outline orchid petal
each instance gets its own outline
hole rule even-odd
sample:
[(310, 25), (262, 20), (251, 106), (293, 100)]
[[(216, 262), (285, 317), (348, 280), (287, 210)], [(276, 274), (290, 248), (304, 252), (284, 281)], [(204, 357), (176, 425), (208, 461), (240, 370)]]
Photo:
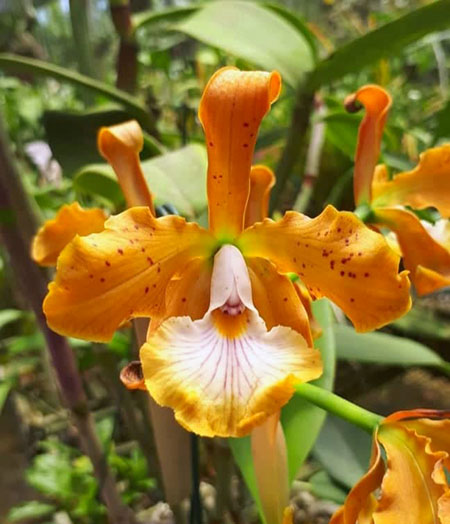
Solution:
[(205, 131), (209, 160), (207, 186), (209, 206), (209, 222), (211, 230), (217, 235), (232, 238), (242, 230), (249, 193), (251, 163), (258, 130), (262, 119), (278, 96), (281, 88), (280, 75), (276, 72), (244, 72), (228, 67), (219, 70), (210, 79), (204, 91), (199, 108), (199, 117)]
[(398, 273), (399, 257), (390, 249), (382, 236), (366, 227), (356, 216), (348, 212), (339, 212), (329, 205), (318, 217), (312, 219), (295, 212), (287, 212), (282, 220), (275, 222), (268, 219), (245, 230), (239, 238), (238, 243), (245, 257), (263, 257), (271, 260), (282, 273), (294, 272), (298, 274), (312, 295), (317, 298), (326, 296), (336, 303), (350, 318), (358, 331), (368, 331), (386, 324), (407, 312), (410, 308), (409, 283), (406, 272)]
[(43, 306), (49, 326), (60, 334), (99, 341), (109, 340), (117, 328), (124, 322), (132, 318), (144, 316), (162, 315), (165, 307), (165, 292), (168, 281), (185, 267), (192, 258), (209, 256), (215, 243), (210, 233), (196, 225), (176, 216), (168, 216), (157, 219), (152, 216), (148, 207), (130, 209), (107, 220), (103, 232), (85, 237), (76, 237), (63, 251), (58, 260), (56, 277), (49, 287), (49, 291)]
[(373, 206), (379, 208), (400, 205), (407, 205), (415, 209), (423, 209), (429, 207), (434, 207), (438, 209), (442, 217), (446, 218), (450, 217), (450, 201), (448, 197), (450, 190), (450, 144), (430, 149), (420, 155), (419, 163), (413, 170), (396, 174), (392, 180), (388, 180), (385, 166), (379, 166), (372, 187)]
[(275, 183), (275, 175), (268, 167), (261, 165), (255, 165), (257, 166), (252, 166), (250, 176), (250, 192), (246, 210), (245, 221), (245, 227), (249, 227), (255, 223), (261, 221), (268, 216), (269, 202), (270, 192)]
[(430, 293), (450, 284), (450, 253), (449, 249), (440, 244), (433, 236), (433, 226), (425, 227), (416, 215), (406, 209), (398, 208), (377, 208), (375, 212), (375, 219), (377, 223), (384, 225), (395, 232), (403, 255), (404, 265), (410, 272), (411, 278), (419, 295)]
[(392, 102), (389, 94), (382, 87), (375, 85), (368, 85), (362, 87), (355, 93), (346, 98), (345, 105), (349, 111), (357, 110), (356, 106), (358, 102), (364, 106), (366, 113), (359, 127), (357, 148), (355, 157), (354, 180), (354, 196), (356, 205), (360, 205), (365, 203), (369, 203), (371, 199), (371, 185), (374, 172), (380, 153), (382, 135), (387, 116)]
[(88, 209), (84, 209), (76, 202), (71, 204), (62, 206), (54, 218), (45, 222), (39, 230), (33, 240), (31, 252), (31, 256), (34, 261), (40, 265), (45, 266), (52, 266), (56, 265), (57, 258), (66, 245), (77, 235), (83, 236), (102, 231), (107, 217), (103, 210), (96, 208)]
[(102, 127), (98, 134), (98, 149), (101, 155), (105, 158), (115, 171), (120, 185), (125, 197), (126, 201), (128, 207), (139, 206), (148, 206), (154, 215), (154, 210), (153, 199), (144, 177), (139, 158), (139, 154), (143, 147), (143, 138), (142, 131), (137, 121), (133, 120), (124, 123), (108, 127)]

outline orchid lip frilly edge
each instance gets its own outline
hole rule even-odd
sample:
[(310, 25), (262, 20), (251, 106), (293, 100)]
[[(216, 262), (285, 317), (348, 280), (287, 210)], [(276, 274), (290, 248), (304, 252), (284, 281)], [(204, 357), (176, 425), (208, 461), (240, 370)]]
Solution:
[(98, 341), (109, 340), (117, 328), (132, 317), (152, 318), (147, 339), (140, 353), (146, 387), (158, 403), (172, 407), (178, 421), (188, 429), (202, 435), (241, 436), (279, 410), (293, 394), (295, 384), (317, 378), (322, 372), (320, 354), (314, 349), (308, 317), (297, 292), (287, 273), (296, 273), (315, 298), (326, 296), (342, 308), (359, 331), (375, 329), (404, 314), (410, 307), (408, 272), (398, 273), (399, 257), (390, 249), (382, 236), (368, 228), (351, 212), (339, 212), (329, 205), (317, 218), (312, 219), (295, 212), (288, 212), (278, 223), (264, 217), (269, 189), (255, 193), (258, 206), (249, 205), (251, 173), (258, 169), (270, 174), (267, 168), (251, 166), (259, 124), (280, 93), (281, 81), (278, 73), (242, 72), (234, 68), (223, 68), (214, 74), (205, 89), (200, 105), (199, 116), (205, 131), (209, 163), (207, 181), (209, 212), (209, 230), (176, 216), (155, 217), (148, 207), (135, 207), (108, 219), (103, 232), (73, 239), (58, 257), (56, 278), (50, 285), (43, 307), (50, 327), (62, 334)]

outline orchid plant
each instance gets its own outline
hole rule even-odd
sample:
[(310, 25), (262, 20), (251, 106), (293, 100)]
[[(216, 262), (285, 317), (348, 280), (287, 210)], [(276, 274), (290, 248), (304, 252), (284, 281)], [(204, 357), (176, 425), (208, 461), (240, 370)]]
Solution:
[[(140, 361), (125, 369), (121, 377), (127, 387), (145, 389), (157, 403), (172, 409), (179, 424), (189, 431), (207, 437), (240, 437), (251, 433), (259, 493), (267, 524), (290, 523), (285, 441), (279, 420), (281, 408), (296, 394), (374, 433), (374, 450), (369, 473), (352, 489), (344, 506), (332, 519), (333, 524), (393, 524), (411, 509), (408, 501), (414, 498), (414, 514), (407, 522), (425, 524), (447, 523), (448, 516), (448, 485), (444, 472), (448, 462), (447, 413), (423, 411), (395, 414), (384, 420), (308, 383), (322, 375), (322, 358), (314, 343), (318, 330), (310, 309), (310, 301), (326, 296), (346, 314), (358, 332), (375, 330), (404, 315), (411, 307), (410, 277), (418, 293), (427, 293), (449, 283), (448, 227), (423, 225), (413, 210), (433, 205), (447, 219), (449, 145), (425, 152), (417, 169), (388, 179), (386, 167), (377, 165), (383, 129), (391, 101), (387, 92), (377, 86), (365, 86), (345, 101), (349, 111), (363, 105), (367, 111), (360, 127), (354, 178), (356, 213), (339, 211), (330, 205), (315, 219), (290, 210), (278, 221), (267, 218), (269, 195), (276, 178), (268, 167), (252, 164), (254, 149), (261, 121), (280, 94), (282, 80), (277, 72), (246, 72), (228, 66), (217, 71), (208, 82), (200, 102), (199, 118), (203, 126), (208, 154), (207, 188), (209, 217), (208, 229), (175, 215), (156, 218), (151, 194), (145, 182), (139, 162), (142, 134), (135, 120), (99, 131), (98, 148), (115, 170), (129, 209), (108, 219), (101, 210), (82, 210), (76, 202), (60, 211), (35, 237), (32, 253), (36, 263), (56, 266), (56, 274), (43, 305), (49, 327), (60, 334), (95, 341), (107, 341), (126, 322), (141, 317), (150, 319), (146, 340), (140, 350)], [(382, 233), (386, 226), (396, 233), (401, 253), (392, 249)], [(382, 458), (381, 445), (387, 454), (387, 468)], [(406, 270), (399, 271), (401, 256)], [(375, 493), (381, 484), (381, 496)]]

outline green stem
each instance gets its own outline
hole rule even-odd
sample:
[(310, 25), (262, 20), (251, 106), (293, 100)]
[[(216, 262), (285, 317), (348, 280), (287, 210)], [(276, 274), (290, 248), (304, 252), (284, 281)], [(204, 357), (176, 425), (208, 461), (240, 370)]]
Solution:
[(307, 132), (314, 103), (314, 93), (309, 87), (308, 83), (302, 83), (297, 89), (294, 107), (290, 126), (286, 140), (286, 144), (279, 162), (276, 168), (276, 178), (277, 182), (271, 194), (270, 209), (272, 213), (276, 208), (280, 206), (284, 196), (286, 185), (306, 144), (305, 137)]
[(154, 121), (147, 109), (138, 99), (131, 95), (106, 84), (86, 76), (69, 70), (62, 67), (39, 60), (20, 56), (8, 53), (0, 53), (0, 69), (21, 73), (29, 73), (37, 75), (47, 76), (82, 87), (95, 93), (100, 94), (120, 104), (126, 108), (133, 117), (137, 119), (148, 132), (153, 135), (157, 135)]
[(308, 401), (330, 413), (331, 413), (357, 426), (371, 434), (381, 422), (383, 417), (362, 408), (349, 401), (342, 398), (337, 395), (326, 390), (311, 384), (306, 383), (295, 386), (296, 394)]
[(93, 62), (94, 55), (91, 48), (90, 34), (91, 35), (89, 19), (89, 4), (90, 0), (69, 0), (72, 31), (80, 72), (90, 77), (95, 77), (95, 68)]

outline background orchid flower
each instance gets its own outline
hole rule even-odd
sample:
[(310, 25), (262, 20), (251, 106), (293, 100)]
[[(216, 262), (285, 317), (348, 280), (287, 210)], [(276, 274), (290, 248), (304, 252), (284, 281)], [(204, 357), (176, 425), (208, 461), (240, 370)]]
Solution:
[[(372, 457), (369, 470), (351, 490), (344, 504), (332, 518), (329, 524), (396, 524), (402, 522), (413, 524), (445, 524), (450, 522), (450, 489), (446, 472), (449, 466), (450, 440), (450, 412), (445, 412), (430, 410), (414, 410), (394, 413), (383, 421), (374, 436)], [(383, 459), (382, 448), (386, 456), (386, 464)]]
[[(402, 253), (405, 267), (410, 271), (410, 275), (418, 294), (426, 294), (450, 284), (450, 244), (448, 240), (448, 219), (450, 215), (450, 144), (430, 149), (420, 155), (419, 163), (413, 170), (397, 174), (390, 180), (385, 165), (376, 165), (378, 160), (383, 129), (391, 103), (391, 97), (384, 89), (376, 85), (369, 85), (361, 88), (355, 93), (347, 98), (345, 104), (348, 110), (353, 111), (359, 109), (358, 104), (362, 104), (367, 111), (359, 129), (358, 142), (355, 160), (354, 182), (355, 204), (369, 204), (372, 210), (367, 221), (372, 224), (386, 227), (395, 233)], [(410, 208), (421, 210), (431, 206), (438, 210), (442, 218), (434, 226), (420, 219)]]
[[(374, 329), (405, 313), (410, 306), (407, 275), (398, 271), (399, 257), (390, 250), (383, 237), (370, 230), (352, 213), (339, 212), (330, 206), (315, 220), (291, 211), (279, 223), (266, 219), (244, 229), (251, 185), (251, 163), (259, 124), (280, 92), (281, 81), (278, 73), (242, 72), (234, 68), (222, 68), (210, 79), (200, 103), (199, 116), (205, 130), (209, 163), (207, 183), (209, 207), (209, 230), (176, 216), (155, 218), (148, 207), (136, 207), (108, 219), (103, 232), (74, 240), (64, 249), (58, 260), (56, 276), (43, 305), (49, 325), (60, 333), (99, 341), (108, 340), (119, 325), (133, 317), (152, 317), (147, 342), (140, 351), (146, 387), (158, 403), (174, 408), (178, 421), (188, 429), (203, 435), (239, 436), (249, 432), (288, 401), (293, 392), (294, 383), (319, 377), (322, 370), (319, 353), (313, 349), (308, 317), (293, 284), (285, 273), (296, 272), (316, 297), (328, 296), (344, 310), (359, 331)], [(259, 197), (262, 217), (267, 201)]]
[[(98, 148), (103, 157), (110, 163), (116, 174), (128, 207), (140, 205), (147, 206), (154, 213), (153, 198), (143, 175), (139, 160), (139, 154), (143, 146), (143, 137), (141, 128), (134, 119), (117, 125), (101, 128), (98, 134)], [(45, 222), (34, 237), (31, 250), (31, 257), (38, 264), (44, 266), (55, 266), (58, 257), (62, 250), (76, 235), (83, 236), (102, 231), (107, 217), (106, 213), (100, 208), (83, 209), (77, 201), (61, 207), (55, 217)]]

